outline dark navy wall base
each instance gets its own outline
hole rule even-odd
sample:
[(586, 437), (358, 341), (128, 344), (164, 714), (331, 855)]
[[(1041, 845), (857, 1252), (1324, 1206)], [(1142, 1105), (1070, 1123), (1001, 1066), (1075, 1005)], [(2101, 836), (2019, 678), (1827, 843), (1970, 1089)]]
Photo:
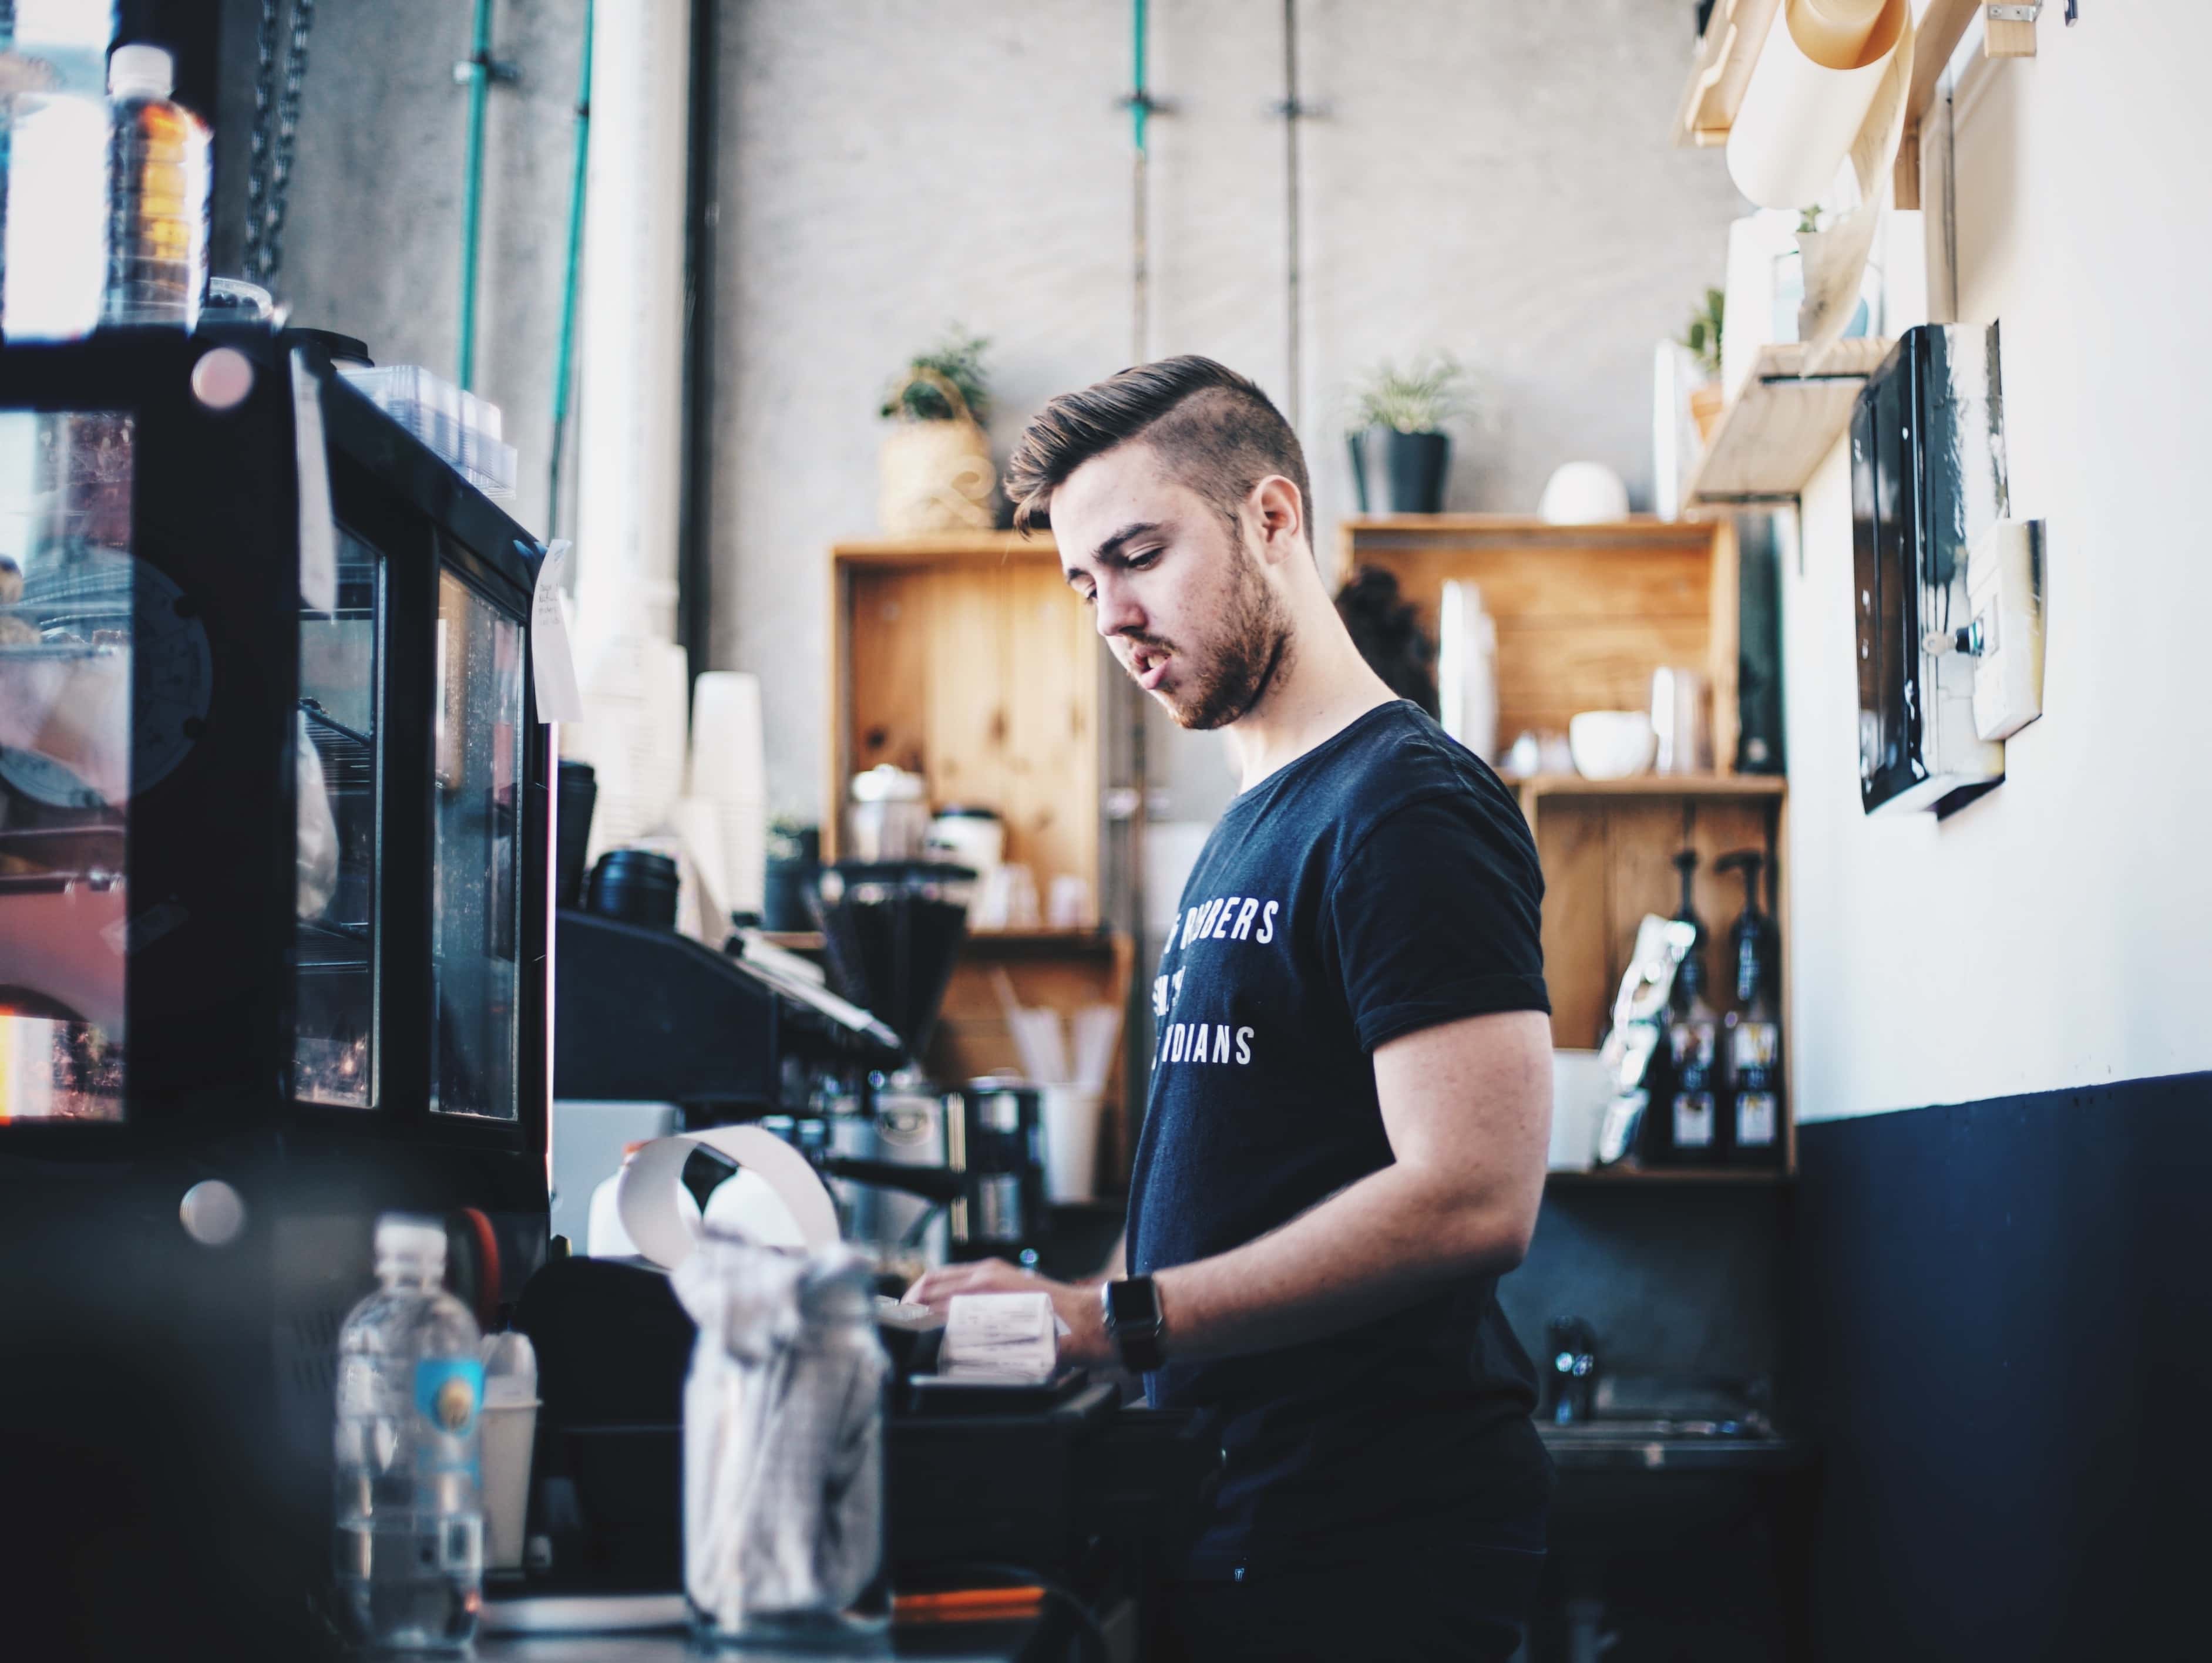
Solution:
[(2194, 1074), (1810, 1125), (1800, 1130), (1797, 1318), (1812, 1423), (1826, 1447), (1813, 1607), (1823, 1658), (1899, 1663), (2212, 1655), (2212, 1611), (2203, 1597), (2212, 1533), (2212, 1074)]

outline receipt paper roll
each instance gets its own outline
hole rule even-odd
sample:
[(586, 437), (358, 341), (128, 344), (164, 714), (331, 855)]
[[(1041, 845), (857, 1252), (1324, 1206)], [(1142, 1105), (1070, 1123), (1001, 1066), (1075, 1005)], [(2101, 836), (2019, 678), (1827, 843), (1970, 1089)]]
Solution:
[(784, 1141), (757, 1126), (731, 1126), (653, 1140), (637, 1150), (623, 1169), (617, 1187), (617, 1208), (622, 1224), (642, 1256), (672, 1271), (690, 1256), (703, 1235), (705, 1227), (680, 1180), (684, 1168), (693, 1151), (702, 1145), (714, 1150), (763, 1181), (788, 1211), (809, 1252), (819, 1252), (838, 1242), (839, 1230), (834, 1200), (804, 1156)]
[(1862, 128), (1911, 15), (1908, 0), (1888, 0), (1855, 67), (1830, 69), (1806, 54), (1790, 23), (1796, 5), (1786, 0), (1778, 9), (1731, 129), (1727, 149), (1728, 167), (1737, 186), (1755, 203), (1771, 209), (1802, 209), (1815, 203), (1828, 191), (1844, 157)]

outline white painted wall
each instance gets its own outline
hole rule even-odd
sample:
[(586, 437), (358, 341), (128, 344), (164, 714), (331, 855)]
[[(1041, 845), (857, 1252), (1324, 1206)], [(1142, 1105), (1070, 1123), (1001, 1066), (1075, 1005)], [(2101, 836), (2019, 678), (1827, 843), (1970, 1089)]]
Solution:
[(2203, 95), (2203, 67), (2212, 61), (2212, 8), (2197, 0), (2133, 0), (2091, 7), (2071, 31), (2047, 10), (2037, 60), (1979, 65), (1963, 81), (1955, 106), (1960, 320), (2001, 321), (2013, 513), (2048, 522), (2046, 715), (2008, 744), (2006, 783), (1948, 821), (1866, 819), (1857, 801), (1847, 444), (1840, 442), (1804, 493), (1802, 570), (1786, 569), (1784, 588), (1793, 873), (1795, 1076), (1801, 1119), (1814, 1120), (2212, 1068), (2212, 549), (2202, 489), (2212, 444), (2211, 103)]

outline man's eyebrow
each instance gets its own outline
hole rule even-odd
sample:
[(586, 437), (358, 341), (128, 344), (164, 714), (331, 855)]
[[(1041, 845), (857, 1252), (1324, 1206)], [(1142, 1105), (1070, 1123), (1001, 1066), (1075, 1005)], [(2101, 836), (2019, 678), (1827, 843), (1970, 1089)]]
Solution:
[(1162, 531), (1162, 522), (1130, 522), (1097, 545), (1093, 558), (1101, 564), (1114, 565), (1124, 563), (1123, 551), (1130, 543)]
[[(1111, 567), (1127, 564), (1123, 551), (1130, 543), (1164, 530), (1164, 522), (1141, 521), (1125, 525), (1098, 544), (1091, 558), (1098, 565)], [(1062, 568), (1064, 578), (1072, 587), (1079, 575), (1087, 575), (1086, 568), (1078, 566)]]

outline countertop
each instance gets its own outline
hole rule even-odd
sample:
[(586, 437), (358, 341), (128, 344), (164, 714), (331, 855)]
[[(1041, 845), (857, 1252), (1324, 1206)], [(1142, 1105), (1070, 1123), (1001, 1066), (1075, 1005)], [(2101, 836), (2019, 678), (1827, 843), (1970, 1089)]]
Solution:
[[(481, 1660), (501, 1660), (503, 1663), (696, 1663), (703, 1654), (695, 1649), (686, 1630), (667, 1630), (647, 1633), (489, 1636), (477, 1641), (476, 1655)], [(1009, 1623), (897, 1628), (876, 1649), (837, 1655), (903, 1659), (929, 1659), (937, 1663), (1011, 1663), (1031, 1654), (1030, 1645), (1044, 1624), (1042, 1619)], [(730, 1654), (748, 1663), (822, 1663), (823, 1652), (799, 1648), (763, 1649), (750, 1647)]]

